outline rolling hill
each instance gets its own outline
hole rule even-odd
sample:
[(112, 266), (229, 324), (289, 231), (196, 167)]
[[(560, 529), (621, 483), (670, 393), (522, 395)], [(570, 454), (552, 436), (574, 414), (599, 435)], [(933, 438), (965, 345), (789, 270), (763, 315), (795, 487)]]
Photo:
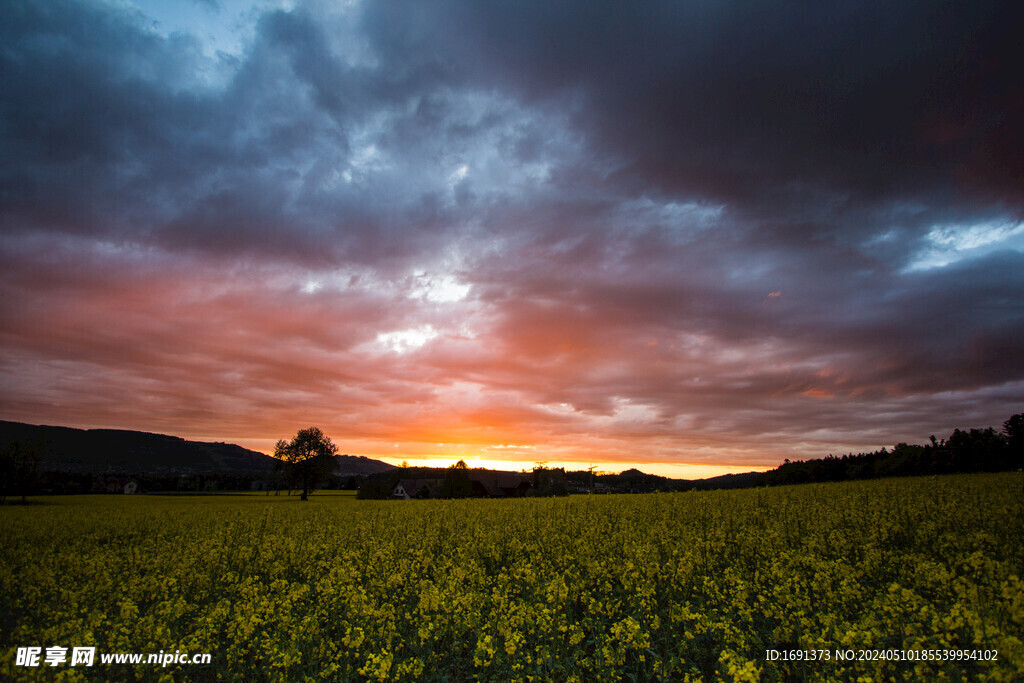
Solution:
[[(101, 429), (87, 430), (55, 426), (41, 426), (0, 420), (0, 449), (7, 449), (17, 442), (20, 446), (34, 451), (40, 455), (39, 470), (45, 472), (100, 473), (117, 473), (141, 475), (226, 473), (239, 474), (270, 472), (277, 461), (270, 456), (229, 443), (188, 441), (179, 437), (136, 431)], [(336, 458), (335, 471), (343, 475), (364, 475), (391, 469), (390, 464), (360, 456), (341, 455)]]

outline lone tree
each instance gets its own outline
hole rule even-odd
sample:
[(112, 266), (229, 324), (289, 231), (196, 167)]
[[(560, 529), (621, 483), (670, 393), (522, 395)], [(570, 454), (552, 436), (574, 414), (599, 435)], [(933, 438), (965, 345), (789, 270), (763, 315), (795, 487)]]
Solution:
[(449, 467), (445, 474), (444, 480), (440, 488), (439, 496), (443, 498), (462, 498), (472, 496), (472, 483), (470, 479), (470, 469), (464, 460), (460, 460)]
[(4, 504), (8, 495), (15, 495), (20, 493), (22, 505), (26, 502), (26, 497), (38, 483), (42, 446), (35, 447), (24, 444), (19, 440), (15, 440), (7, 445), (0, 453), (0, 504)]
[(331, 440), (318, 427), (311, 427), (300, 431), (290, 442), (278, 441), (275, 450), (275, 456), (281, 459), (287, 464), (291, 481), (301, 481), (303, 488), (300, 500), (306, 501), (310, 490), (315, 487), (320, 476), (329, 469), (338, 450)]

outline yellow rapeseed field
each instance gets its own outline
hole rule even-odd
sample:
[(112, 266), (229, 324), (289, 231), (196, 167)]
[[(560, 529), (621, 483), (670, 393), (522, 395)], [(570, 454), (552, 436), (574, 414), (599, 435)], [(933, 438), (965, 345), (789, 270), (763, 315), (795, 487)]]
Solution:
[[(0, 679), (293, 680), (894, 680), (1024, 680), (1024, 473), (885, 480), (731, 491), (507, 500), (358, 501), (350, 496), (316, 494), (306, 503), (282, 495), (42, 497), (41, 504), (0, 508)], [(19, 666), (14, 659), (18, 646), (95, 646), (99, 652), (209, 652), (210, 665)], [(979, 651), (997, 652), (996, 660), (892, 657), (837, 659), (836, 653)], [(768, 652), (816, 652), (816, 661), (766, 660)]]

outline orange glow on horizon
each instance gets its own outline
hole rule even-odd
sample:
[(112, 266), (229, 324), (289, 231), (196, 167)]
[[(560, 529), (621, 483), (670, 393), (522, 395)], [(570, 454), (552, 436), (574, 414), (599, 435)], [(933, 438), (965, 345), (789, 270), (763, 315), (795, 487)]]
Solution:
[[(439, 457), (435, 458), (410, 458), (404, 459), (411, 467), (449, 467), (460, 459), (464, 460), (470, 468), (481, 468), (511, 471), (529, 471), (542, 462), (547, 468), (563, 468), (567, 471), (584, 471), (593, 465), (596, 472), (617, 474), (630, 469), (636, 469), (646, 473), (676, 479), (704, 479), (729, 474), (736, 474), (754, 471), (762, 472), (773, 468), (761, 466), (711, 465), (683, 463), (647, 462), (617, 462), (537, 461), (495, 460), (469, 457), (465, 458)], [(378, 459), (400, 467), (403, 459), (384, 457)]]
[[(570, 448), (554, 440), (548, 444), (513, 439), (497, 444), (477, 438), (461, 442), (428, 442), (417, 440), (405, 440), (388, 443), (373, 439), (340, 439), (325, 429), (339, 449), (339, 453), (370, 458), (399, 467), (403, 461), (413, 466), (446, 468), (462, 459), (469, 467), (511, 471), (531, 470), (541, 463), (548, 468), (564, 468), (568, 471), (586, 470), (593, 465), (598, 472), (617, 473), (630, 469), (676, 479), (702, 479), (723, 475), (772, 469), (782, 462), (784, 457), (801, 457), (792, 453), (776, 458), (764, 453), (757, 460), (745, 454), (738, 456), (727, 447), (717, 448), (707, 444), (687, 448), (687, 452), (696, 456), (680, 462), (671, 462), (671, 449), (663, 449), (656, 457), (646, 460), (627, 457), (638, 451), (652, 452), (658, 450), (638, 445), (632, 448), (618, 444), (603, 444), (598, 440), (590, 444), (574, 443)], [(236, 439), (233, 443), (270, 455), (276, 439)], [(623, 453), (625, 458), (615, 458), (613, 453)]]
[[(435, 447), (433, 452), (419, 452), (406, 443), (392, 445), (394, 453), (381, 452), (380, 444), (360, 451), (339, 443), (339, 453), (379, 460), (398, 467), (404, 462), (413, 467), (447, 468), (462, 459), (470, 468), (479, 468), (519, 472), (532, 470), (540, 464), (549, 468), (563, 468), (567, 471), (583, 471), (593, 466), (597, 472), (617, 474), (630, 469), (636, 469), (645, 473), (676, 479), (702, 479), (724, 475), (772, 469), (778, 465), (713, 464), (694, 462), (675, 462), (602, 459), (598, 457), (590, 460), (567, 458), (545, 457), (544, 449), (526, 445), (489, 446), (482, 449), (479, 444), (430, 444)], [(266, 439), (237, 440), (238, 445), (271, 455), (273, 451), (273, 441)], [(494, 457), (494, 451), (506, 451), (509, 458)]]

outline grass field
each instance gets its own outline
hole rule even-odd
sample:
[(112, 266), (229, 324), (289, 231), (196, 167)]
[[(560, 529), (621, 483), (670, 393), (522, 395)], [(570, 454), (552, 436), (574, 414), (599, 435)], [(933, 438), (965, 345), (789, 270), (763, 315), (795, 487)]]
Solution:
[[(40, 497), (39, 504), (0, 508), (0, 678), (251, 680), (466, 680), (663, 680), (1023, 680), (1024, 669), (1024, 474), (1009, 474), (887, 480), (716, 492), (505, 500), (356, 501), (352, 496), (315, 494), (307, 504), (285, 495)], [(212, 664), (105, 664), (27, 668), (16, 664), (16, 647), (95, 646), (98, 653), (212, 653)], [(914, 661), (867, 660), (837, 661), (836, 654), (911, 651)], [(997, 651), (997, 660), (924, 658), (927, 652)], [(784, 661), (798, 650), (817, 653), (818, 661)], [(779, 651), (779, 661), (766, 661), (766, 650)]]

